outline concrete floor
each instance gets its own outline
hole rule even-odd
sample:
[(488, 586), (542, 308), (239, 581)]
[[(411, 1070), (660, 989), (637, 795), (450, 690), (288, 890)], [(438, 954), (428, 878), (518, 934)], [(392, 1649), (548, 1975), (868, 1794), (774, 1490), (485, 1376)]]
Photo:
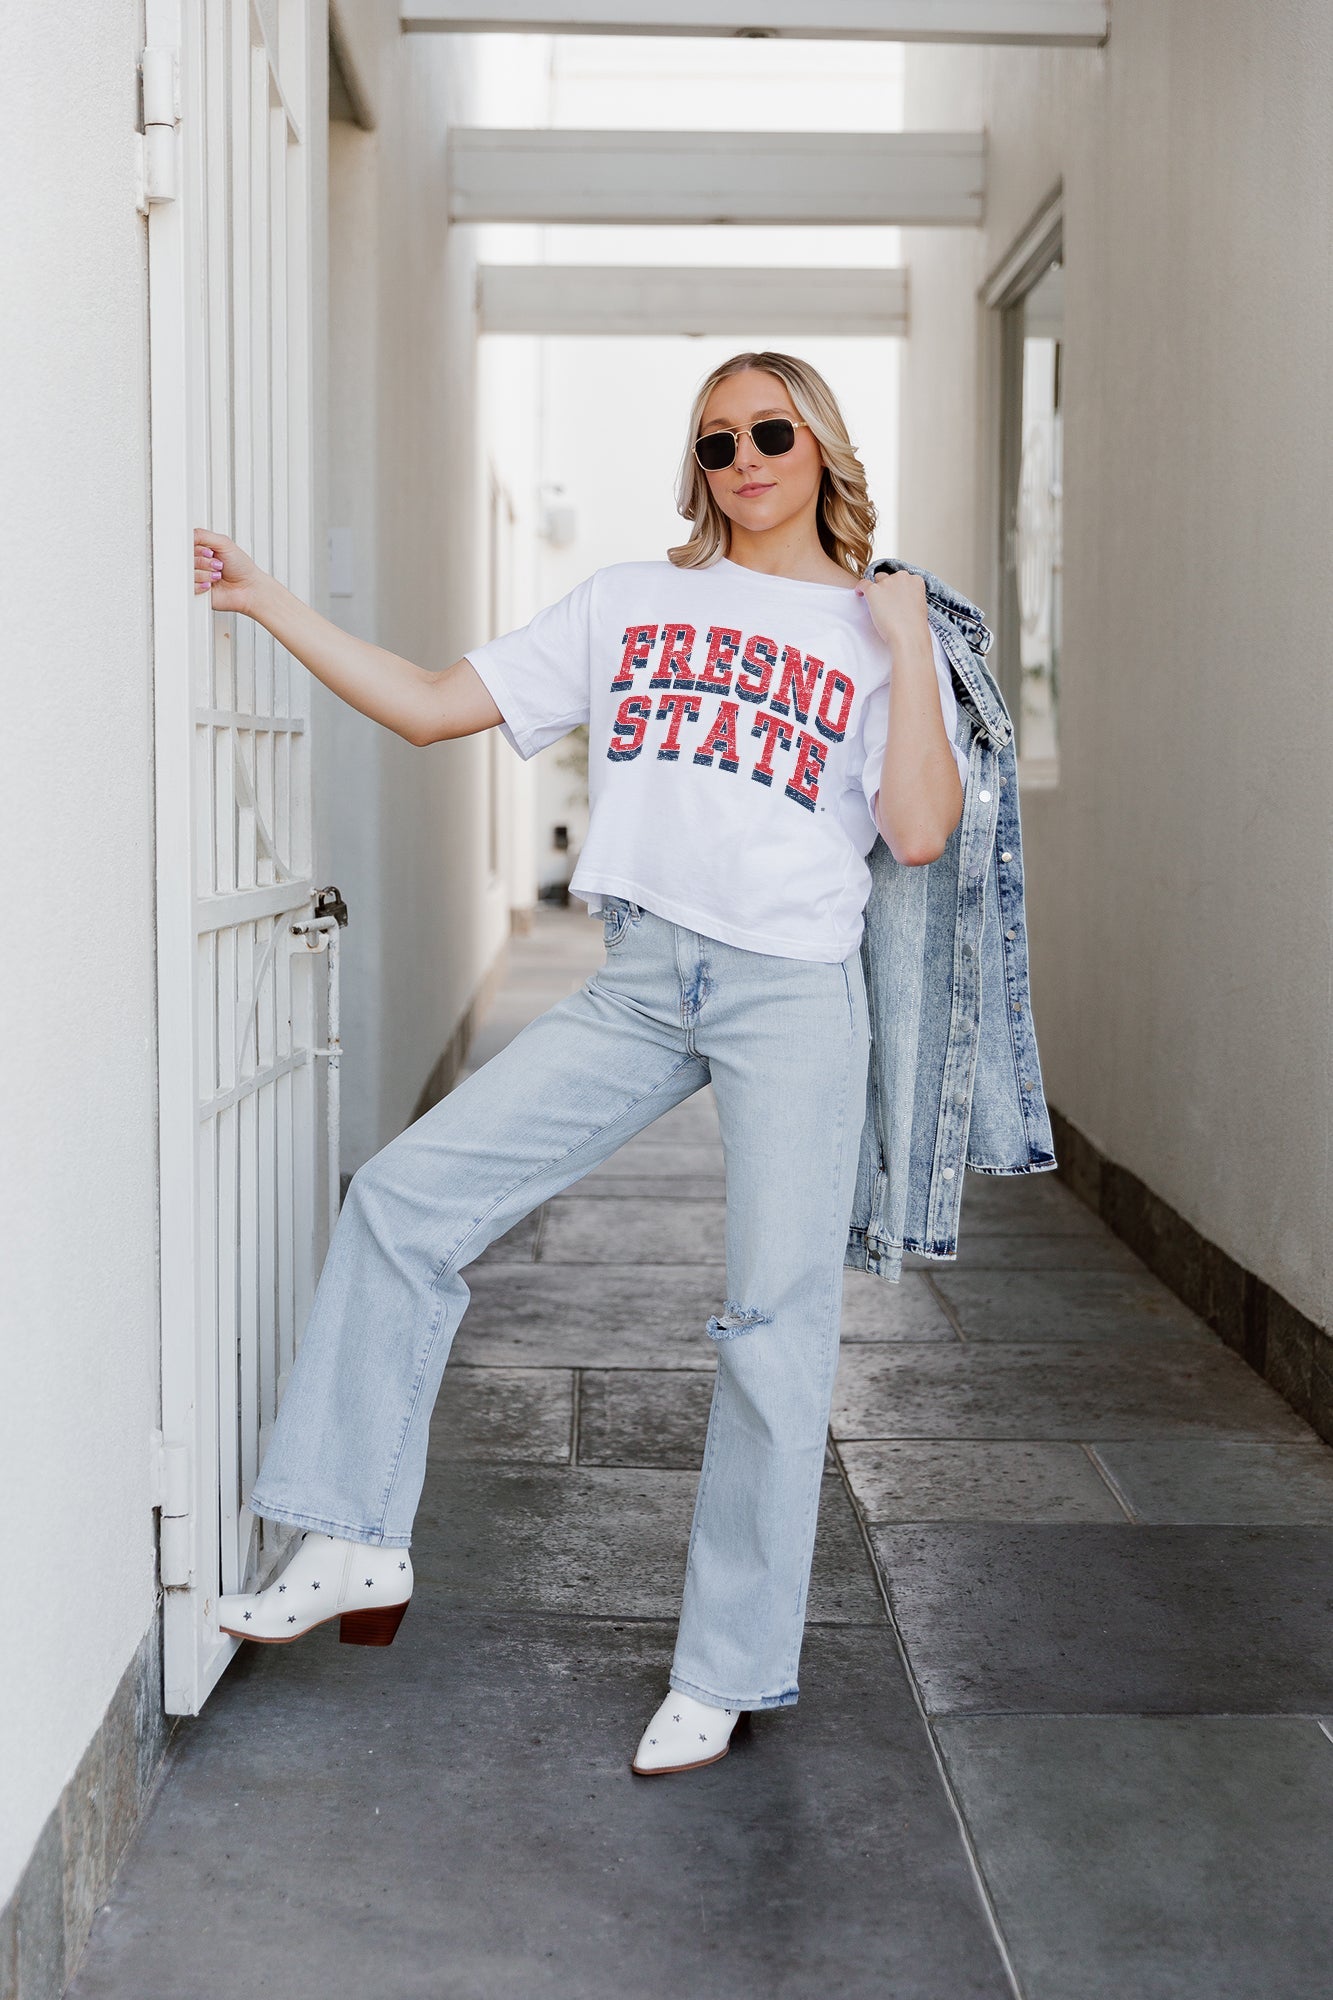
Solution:
[[(332, 1626), (291, 1648), (245, 1648), (200, 1718), (181, 1726), (153, 1810), (119, 1874), (71, 1992), (77, 2000), (361, 2000), (747, 2000), (832, 1994), (850, 2000), (1315, 2000), (1333, 1985), (1333, 1487), (1333, 1454), (1051, 1177), (969, 1181), (958, 1264), (911, 1269), (898, 1289), (851, 1273), (799, 1707), (745, 1723), (729, 1758), (692, 1778), (636, 1781), (626, 1760), (664, 1686), (711, 1379), (705, 1320), (725, 1295), (718, 1224), (723, 1172), (709, 1094), (682, 1106), (486, 1254), (445, 1381), (413, 1552), (419, 1580), (411, 1611), (389, 1652), (339, 1647)], [(479, 1061), (600, 962), (599, 926), (555, 913), (514, 949), (511, 975), (472, 1054)]]

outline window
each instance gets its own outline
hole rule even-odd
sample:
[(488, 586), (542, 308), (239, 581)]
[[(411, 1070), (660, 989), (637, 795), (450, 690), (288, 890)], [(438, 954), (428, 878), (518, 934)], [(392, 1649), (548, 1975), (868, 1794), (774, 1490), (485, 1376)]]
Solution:
[(1000, 280), (986, 291), (987, 302), (998, 309), (1000, 323), (998, 680), (1015, 722), (1018, 752), (1026, 782), (1052, 785), (1058, 776), (1058, 715), (1062, 622), (1063, 261), (1061, 224), (1048, 210), (1003, 268)]

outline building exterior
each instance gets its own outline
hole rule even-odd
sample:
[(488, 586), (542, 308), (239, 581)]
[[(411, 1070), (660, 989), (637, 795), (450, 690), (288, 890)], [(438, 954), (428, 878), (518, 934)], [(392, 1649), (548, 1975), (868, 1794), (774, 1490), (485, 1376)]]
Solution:
[(904, 96), (909, 125), (983, 127), (988, 135), (987, 221), (977, 231), (903, 231), (913, 314), (902, 348), (900, 533), (903, 554), (944, 574), (998, 616), (1009, 697), (1020, 705), (1035, 1008), (1063, 1166), (1139, 1250), (1328, 1437), (1333, 1433), (1327, 1329), (1332, 1321), (1330, 1115), (1333, 811), (1321, 773), (1333, 746), (1319, 631), (1329, 607), (1330, 443), (1330, 128), (1324, 107), (1333, 70), (1333, 18), (1313, 4), (1272, 9), (1118, 0), (1106, 46), (1083, 51), (908, 47)]
[[(5, 854), (11, 943), (4, 1050), (6, 1269), (0, 1447), (11, 1532), (8, 1623), (0, 1657), (0, 1995), (58, 1995), (150, 1789), (173, 1718), (199, 1709), (233, 1650), (207, 1637), (210, 1595), (276, 1558), (242, 1508), (345, 1177), (450, 1086), (514, 925), (566, 878), (580, 833), (580, 780), (555, 752), (525, 769), (496, 737), (415, 750), (355, 714), (189, 596), (193, 522), (237, 532), (342, 624), (431, 666), (522, 620), (600, 563), (662, 549), (685, 394), (710, 363), (741, 344), (799, 344), (842, 390), (879, 493), (883, 549), (935, 570), (985, 606), (1020, 735), (1036, 1010), (1063, 1167), (1084, 1195), (1330, 1438), (1333, 840), (1322, 628), (1329, 601), (1332, 16), (1309, 0), (1260, 13), (1233, 0), (1118, 0), (1104, 46), (723, 43), (664, 67), (655, 46), (402, 32), (393, 0), (143, 0), (143, 4), (12, 11), (0, 33), (0, 223), (7, 254), (0, 329)], [(450, 203), (449, 135), (472, 124), (615, 127), (628, 92), (644, 125), (755, 128), (742, 91), (749, 58), (764, 63), (781, 129), (984, 134), (984, 214), (964, 225), (822, 223), (590, 233), (578, 224), (459, 222)], [(635, 340), (481, 331), (481, 264), (670, 263), (906, 268), (906, 325), (853, 338), (770, 325)], [(345, 932), (312, 895), (334, 885), (348, 908)]]

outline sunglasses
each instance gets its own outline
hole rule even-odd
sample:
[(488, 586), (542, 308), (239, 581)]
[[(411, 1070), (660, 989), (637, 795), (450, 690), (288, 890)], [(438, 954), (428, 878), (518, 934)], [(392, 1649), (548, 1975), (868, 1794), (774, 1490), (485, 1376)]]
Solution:
[(741, 436), (749, 436), (756, 451), (767, 458), (784, 455), (794, 448), (796, 428), (807, 427), (804, 421), (780, 417), (760, 420), (752, 426), (736, 430), (720, 429), (708, 432), (695, 441), (694, 454), (699, 465), (707, 471), (720, 471), (734, 464)]

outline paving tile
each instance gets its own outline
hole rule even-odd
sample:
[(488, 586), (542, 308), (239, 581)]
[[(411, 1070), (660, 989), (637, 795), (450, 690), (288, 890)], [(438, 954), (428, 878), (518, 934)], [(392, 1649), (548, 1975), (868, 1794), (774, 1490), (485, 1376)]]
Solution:
[(674, 1200), (570, 1197), (550, 1205), (538, 1253), (543, 1264), (617, 1264), (713, 1262), (725, 1260), (725, 1205), (721, 1193), (709, 1199)]
[(710, 1087), (705, 1087), (680, 1102), (654, 1120), (629, 1144), (641, 1150), (660, 1145), (720, 1149), (720, 1129), (715, 1098)]
[(702, 1458), (716, 1371), (618, 1369), (582, 1372), (580, 1388), (578, 1461), (582, 1465), (674, 1468), (698, 1471)]
[[(694, 1471), (652, 1469), (443, 1466), (434, 1461), (428, 1471), (412, 1547), (415, 1573), (436, 1601), (453, 1609), (567, 1612), (589, 1617), (677, 1618), (697, 1479)], [(883, 1616), (882, 1602), (843, 1482), (830, 1476), (824, 1485), (809, 1599), (809, 1620), (814, 1623), (877, 1623)]]
[(1015, 1267), (993, 1275), (981, 1269), (968, 1273), (941, 1267), (934, 1282), (952, 1307), (965, 1339), (995, 1341), (1061, 1341), (1145, 1339), (1192, 1337), (1206, 1331), (1201, 1321), (1134, 1259), (1127, 1269), (1108, 1270), (1076, 1265), (1034, 1271)]
[(569, 1460), (573, 1421), (573, 1371), (551, 1369), (471, 1368), (454, 1363), (447, 1368), (431, 1425), (430, 1450), (445, 1463), (461, 1460), (513, 1461), (563, 1463)]
[(1128, 1247), (1108, 1230), (1046, 1233), (1030, 1229), (960, 1232), (958, 1255), (953, 1261), (932, 1260), (937, 1276), (947, 1279), (960, 1272), (1005, 1271), (1119, 1273), (1131, 1278), (1148, 1278), (1145, 1267)]
[(942, 1305), (924, 1276), (905, 1272), (896, 1286), (871, 1274), (848, 1269), (844, 1271), (841, 1334), (842, 1342), (919, 1341), (957, 1341), (957, 1336)]
[(833, 1430), (837, 1438), (1010, 1438), (1023, 1441), (1201, 1437), (1307, 1442), (1310, 1431), (1287, 1405), (1240, 1360), (1211, 1335), (1132, 1344), (1109, 1342), (1082, 1345), (982, 1343), (843, 1346), (833, 1404)]
[(544, 1221), (544, 1208), (540, 1205), (527, 1216), (522, 1218), (506, 1233), (492, 1242), (475, 1262), (466, 1268), (470, 1271), (489, 1266), (532, 1263), (536, 1255)]
[(1126, 1514), (1084, 1450), (1075, 1443), (878, 1441), (844, 1444), (839, 1451), (854, 1497), (869, 1521), (887, 1523), (949, 1521), (1057, 1521), (1124, 1522)]
[(1028, 1229), (1040, 1234), (1069, 1233), (1084, 1235), (1110, 1234), (1105, 1224), (1052, 1173), (995, 1177), (970, 1173), (966, 1175), (961, 1211), (962, 1232)]
[(673, 1177), (657, 1177), (650, 1172), (588, 1175), (552, 1199), (553, 1205), (580, 1198), (584, 1200), (626, 1199), (641, 1202), (697, 1201), (702, 1198), (723, 1202), (725, 1195), (725, 1181), (720, 1165), (715, 1172)]
[(1333, 1850), (1333, 1752), (1310, 1721), (1251, 1717), (1065, 1718), (992, 1717), (941, 1722), (938, 1733), (1026, 2000), (1299, 2000), (1327, 1993), (1333, 1949), (1333, 1901), (1328, 1888), (1328, 1856)]
[(1108, 1442), (1097, 1445), (1097, 1454), (1135, 1514), (1143, 1522), (1181, 1524), (1333, 1524), (1333, 1449), (1314, 1437), (1306, 1444), (1258, 1444), (1231, 1442), (1167, 1441)]
[(1322, 1714), (1333, 1708), (1333, 1528), (1240, 1527), (1046, 1526), (877, 1526), (871, 1535), (914, 1673), (931, 1712)]
[(692, 1142), (661, 1134), (662, 1120), (631, 1139), (606, 1161), (594, 1168), (574, 1185), (576, 1189), (616, 1182), (627, 1177), (649, 1177), (673, 1181), (706, 1181), (710, 1186), (722, 1178), (724, 1170), (720, 1141)]
[(841, 2000), (1008, 2000), (1010, 1990), (980, 1911), (964, 1852), (887, 1629), (816, 1628), (807, 1637), (799, 1707), (753, 1717), (721, 1763), (682, 1780), (635, 1780), (627, 1758), (664, 1685), (672, 1627), (440, 1614), (415, 1603), (389, 1653), (350, 1648), (320, 1634), (297, 1647), (246, 1649), (194, 1724), (120, 1877), (69, 2000), (246, 2000), (271, 1990), (287, 2000), (333, 2000), (368, 1992), (387, 2000), (750, 2000), (836, 1993)]
[(541, 1264), (503, 1268), (470, 1266), (465, 1276), (473, 1297), (455, 1339), (451, 1363), (548, 1367), (698, 1367), (711, 1365), (714, 1349), (705, 1329), (709, 1317), (718, 1312), (726, 1296), (725, 1267), (692, 1265), (642, 1266), (632, 1270), (610, 1265), (583, 1267)]

